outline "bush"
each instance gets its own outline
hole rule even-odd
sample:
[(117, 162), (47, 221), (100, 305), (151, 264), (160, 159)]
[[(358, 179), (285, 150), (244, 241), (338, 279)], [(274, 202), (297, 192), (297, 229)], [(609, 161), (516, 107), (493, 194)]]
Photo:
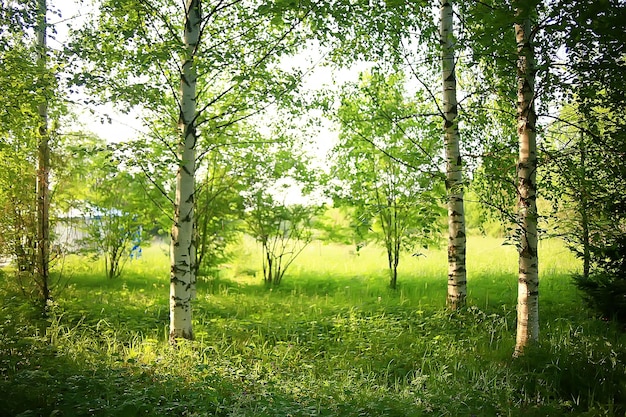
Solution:
[(580, 275), (574, 275), (575, 284), (583, 293), (583, 297), (589, 306), (600, 313), (604, 318), (613, 319), (626, 324), (626, 235), (615, 236), (612, 242), (607, 242), (603, 247), (592, 247), (593, 270), (588, 276)]
[(604, 271), (591, 274), (587, 277), (580, 275), (574, 275), (575, 285), (584, 293), (583, 298), (591, 308), (600, 313), (603, 318), (616, 320), (622, 323), (626, 324), (626, 279)]

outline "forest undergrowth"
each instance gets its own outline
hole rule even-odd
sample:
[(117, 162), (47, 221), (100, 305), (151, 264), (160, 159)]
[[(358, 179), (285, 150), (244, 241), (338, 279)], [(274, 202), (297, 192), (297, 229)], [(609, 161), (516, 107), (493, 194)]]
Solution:
[(47, 318), (23, 298), (9, 270), (2, 271), (0, 290), (0, 416), (513, 416), (622, 416), (626, 411), (626, 337), (618, 325), (597, 319), (583, 307), (570, 277), (579, 264), (557, 241), (541, 242), (540, 343), (515, 360), (516, 250), (493, 238), (475, 237), (468, 242), (468, 307), (454, 312), (445, 311), (446, 265), (444, 249), (424, 251), (425, 256), (407, 257), (401, 261), (398, 290), (389, 290), (383, 252), (369, 246), (357, 253), (347, 246), (313, 243), (289, 270), (281, 286), (269, 288), (262, 283), (259, 252), (252, 242), (244, 241), (229, 264), (209, 276), (200, 278), (194, 308), (195, 341), (180, 341), (175, 349), (168, 345), (168, 249), (156, 244), (144, 251), (144, 258), (129, 262), (122, 278), (107, 280), (100, 265), (84, 258), (66, 258), (63, 272), (68, 285), (57, 290)]

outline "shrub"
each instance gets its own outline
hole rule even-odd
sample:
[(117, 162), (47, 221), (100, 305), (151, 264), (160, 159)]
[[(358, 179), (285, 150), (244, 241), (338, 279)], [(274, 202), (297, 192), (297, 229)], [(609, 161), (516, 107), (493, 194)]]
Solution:
[(592, 248), (592, 259), (594, 259), (594, 267), (588, 276), (580, 275), (574, 275), (575, 284), (583, 293), (583, 297), (589, 306), (600, 313), (604, 318), (617, 320), (626, 324), (626, 235), (615, 236), (612, 242), (606, 242), (604, 246)]

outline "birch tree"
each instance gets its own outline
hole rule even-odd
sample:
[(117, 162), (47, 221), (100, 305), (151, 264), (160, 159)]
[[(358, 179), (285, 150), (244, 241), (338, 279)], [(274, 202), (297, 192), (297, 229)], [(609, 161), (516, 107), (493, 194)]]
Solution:
[(194, 60), (199, 47), (202, 18), (201, 0), (187, 0), (185, 8), (184, 33), (184, 51), (183, 55), (180, 88), (180, 114), (178, 123), (179, 141), (177, 153), (178, 165), (176, 176), (176, 191), (174, 205), (174, 219), (171, 236), (170, 249), (171, 274), (170, 279), (170, 341), (179, 338), (193, 339), (191, 302), (195, 295), (196, 247), (194, 232), (195, 221), (194, 215), (195, 174), (196, 152), (196, 98), (197, 68)]
[(287, 72), (279, 68), (280, 57), (297, 49), (303, 28), (302, 21), (307, 13), (307, 9), (296, 9), (286, 3), (268, 4), (262, 3), (186, 0), (182, 9), (179, 2), (168, 0), (138, 2), (127, 0), (105, 0), (101, 5), (97, 21), (77, 32), (73, 52), (82, 58), (73, 80), (75, 85), (85, 85), (92, 94), (90, 100), (119, 103), (127, 110), (139, 107), (152, 140), (160, 143), (176, 173), (175, 194), (171, 201), (173, 208), (170, 256), (171, 260), (170, 285), (170, 339), (193, 338), (192, 315), (197, 257), (195, 236), (196, 168), (211, 149), (221, 146), (237, 145), (239, 138), (221, 134), (225, 129), (264, 111), (281, 100), (288, 100), (300, 77), (299, 71)]
[(1, 175), (8, 186), (1, 191), (8, 204), (4, 212), (2, 223), (11, 225), (2, 232), (4, 241), (9, 243), (3, 250), (12, 252), (18, 262), (18, 276), (26, 292), (36, 291), (38, 300), (44, 307), (50, 296), (49, 257), (49, 185), (50, 157), (48, 123), (50, 105), (56, 110), (60, 108), (56, 99), (56, 81), (49, 67), (48, 57), (49, 51), (46, 44), (48, 23), (46, 19), (47, 5), (44, 0), (29, 2), (5, 2), (0, 13), (0, 59), (2, 66), (0, 73), (0, 82), (4, 87), (0, 95), (3, 105), (0, 111), (0, 150), (4, 155), (5, 166)]
[(449, 240), (448, 245), (448, 281), (447, 304), (449, 308), (456, 309), (464, 305), (467, 293), (466, 286), (466, 267), (465, 263), (466, 251), (466, 242), (463, 194), (462, 161), (460, 151), (460, 136), (457, 117), (458, 107), (456, 94), (455, 45), (453, 20), (453, 0), (440, 0), (440, 33), (442, 72), (443, 93), (444, 137), (444, 144), (446, 155), (446, 185), (447, 195)]
[(535, 13), (529, 2), (521, 0), (516, 2), (516, 21), (514, 25), (517, 48), (517, 110), (516, 114), (519, 143), (519, 155), (517, 167), (517, 179), (519, 222), (519, 263), (517, 321), (517, 331), (515, 355), (523, 354), (525, 347), (539, 339), (539, 308), (538, 301), (539, 291), (537, 222), (538, 218), (536, 202), (537, 194), (536, 178), (537, 162), (535, 95), (535, 64), (532, 34), (532, 19)]
[[(50, 200), (49, 191), (50, 151), (48, 125), (48, 104), (45, 90), (38, 106), (39, 123), (38, 130), (38, 147), (37, 190), (37, 261), (36, 268), (37, 278), (40, 288), (42, 301), (46, 302), (50, 299), (49, 278), (50, 246), (49, 217)], [(47, 5), (46, 0), (37, 0), (37, 24), (36, 28), (37, 38), (37, 64), (42, 74), (46, 74), (47, 58)]]

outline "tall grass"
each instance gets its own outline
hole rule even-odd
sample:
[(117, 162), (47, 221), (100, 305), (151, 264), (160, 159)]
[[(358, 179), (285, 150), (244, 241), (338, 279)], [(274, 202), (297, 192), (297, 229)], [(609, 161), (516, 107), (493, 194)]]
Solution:
[(493, 238), (471, 237), (468, 243), (468, 308), (453, 313), (444, 310), (447, 278), (445, 249), (433, 249), (401, 260), (398, 290), (390, 290), (383, 251), (369, 246), (356, 253), (350, 247), (314, 242), (291, 267), (280, 287), (265, 287), (260, 272), (260, 249), (249, 239), (233, 250), (237, 256), (216, 275), (200, 278), (194, 308), (195, 342), (182, 342), (174, 349), (167, 344), (169, 266), (166, 249), (156, 245), (144, 251), (144, 258), (130, 262), (122, 279), (107, 280), (97, 264), (82, 258), (68, 259), (65, 271), (71, 271), (71, 285), (59, 294), (48, 319), (41, 319), (11, 291), (10, 281), (5, 276), (2, 292), (0, 387), (0, 396), (0, 415), (100, 415), (105, 416), (174, 415), (197, 416), (409, 416), (432, 415), (471, 416), (624, 415), (625, 409), (624, 335), (613, 324), (595, 320), (582, 306), (568, 276), (580, 266), (564, 247), (555, 241), (541, 242), (541, 343), (520, 359), (513, 360), (517, 267), (516, 250)]

